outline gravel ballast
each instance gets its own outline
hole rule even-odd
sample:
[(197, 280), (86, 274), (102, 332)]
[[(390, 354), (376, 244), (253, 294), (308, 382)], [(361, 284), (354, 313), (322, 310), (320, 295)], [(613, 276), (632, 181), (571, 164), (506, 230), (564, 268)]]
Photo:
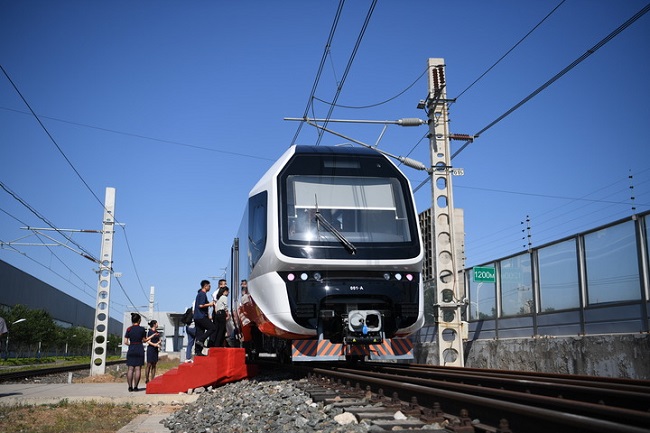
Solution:
[(196, 402), (189, 404), (161, 422), (174, 433), (259, 432), (366, 432), (374, 430), (364, 423), (357, 423), (355, 418), (341, 409), (315, 402), (291, 380), (257, 379), (232, 383), (213, 389), (204, 391)]

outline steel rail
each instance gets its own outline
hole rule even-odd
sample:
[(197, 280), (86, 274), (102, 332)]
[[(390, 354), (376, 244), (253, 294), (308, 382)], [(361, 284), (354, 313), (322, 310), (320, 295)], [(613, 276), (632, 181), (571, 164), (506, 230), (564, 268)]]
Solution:
[[(359, 382), (365, 385), (372, 385), (386, 388), (393, 391), (406, 391), (418, 396), (419, 401), (428, 400), (435, 401), (447, 406), (453, 406), (459, 411), (463, 408), (467, 408), (474, 418), (477, 414), (486, 419), (492, 419), (494, 425), (498, 424), (498, 418), (508, 418), (513, 431), (540, 432), (553, 431), (558, 432), (600, 432), (649, 433), (648, 429), (627, 423), (615, 422), (574, 413), (569, 413), (554, 409), (539, 407), (539, 403), (524, 404), (520, 402), (506, 401), (497, 398), (474, 395), (482, 388), (466, 385), (467, 389), (463, 392), (406, 382), (403, 377), (394, 377), (390, 379), (367, 376), (368, 372), (359, 370), (344, 371), (321, 368), (309, 368), (313, 373), (336, 378)], [(499, 411), (496, 420), (494, 412), (495, 409)], [(526, 394), (517, 393), (521, 398)], [(636, 413), (633, 415), (643, 417)]]
[(382, 372), (420, 378), (426, 378), (448, 382), (454, 382), (499, 389), (498, 388), (552, 397), (562, 396), (563, 399), (595, 403), (595, 404), (647, 411), (650, 407), (650, 390), (638, 386), (634, 392), (626, 389), (619, 389), (613, 385), (608, 388), (592, 385), (590, 381), (569, 381), (565, 382), (553, 381), (543, 377), (533, 378), (521, 376), (496, 375), (484, 375), (476, 373), (464, 374), (459, 371), (447, 371), (427, 369), (419, 370), (385, 364), (381, 366), (373, 366), (373, 371)]
[[(57, 367), (42, 368), (25, 370), (18, 371), (0, 372), (0, 382), (24, 379), (32, 377), (51, 375), (82, 370), (86, 369), (90, 370), (90, 367), (88, 363), (79, 364)], [(107, 361), (105, 365), (113, 365), (124, 364), (126, 360), (118, 360), (114, 361)]]
[[(506, 371), (500, 370), (459, 367), (451, 367), (434, 365), (414, 364), (395, 364), (402, 368), (420, 371), (458, 372), (465, 375), (477, 374), (483, 376), (488, 376), (509, 378), (518, 377), (523, 379), (536, 380), (543, 378), (550, 382), (580, 385), (587, 383), (592, 387), (599, 387), (609, 389), (616, 389), (629, 391), (650, 393), (650, 380), (645, 380), (582, 375), (545, 373), (513, 370)], [(369, 366), (385, 366), (385, 363), (379, 363), (374, 362), (365, 364)]]
[[(562, 398), (532, 394), (524, 392), (491, 388), (463, 383), (457, 383), (423, 378), (407, 377), (397, 374), (370, 372), (363, 372), (363, 376), (368, 376), (405, 383), (409, 383), (437, 389), (444, 389), (492, 398), (496, 398), (505, 401), (524, 403), (537, 406), (579, 415), (594, 417), (600, 420), (606, 420), (614, 422), (646, 426), (650, 425), (650, 413), (642, 411)], [(352, 374), (358, 374), (358, 370), (338, 368), (335, 370)]]

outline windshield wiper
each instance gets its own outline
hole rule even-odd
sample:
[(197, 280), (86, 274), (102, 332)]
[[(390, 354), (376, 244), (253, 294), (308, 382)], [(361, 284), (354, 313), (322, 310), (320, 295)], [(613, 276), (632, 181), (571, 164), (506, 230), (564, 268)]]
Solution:
[(337, 238), (350, 253), (354, 255), (356, 252), (356, 247), (339, 231), (330, 223), (326, 219), (320, 212), (316, 200), (316, 206), (315, 219), (321, 224)]

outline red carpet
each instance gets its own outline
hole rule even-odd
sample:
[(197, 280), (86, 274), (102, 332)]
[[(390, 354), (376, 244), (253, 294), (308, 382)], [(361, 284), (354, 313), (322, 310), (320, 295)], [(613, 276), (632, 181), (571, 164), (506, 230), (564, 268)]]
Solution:
[(245, 361), (245, 348), (209, 348), (207, 356), (195, 356), (192, 363), (182, 363), (177, 367), (155, 378), (146, 385), (146, 394), (174, 394), (200, 387), (215, 386), (252, 377), (257, 373), (257, 365), (247, 365)]

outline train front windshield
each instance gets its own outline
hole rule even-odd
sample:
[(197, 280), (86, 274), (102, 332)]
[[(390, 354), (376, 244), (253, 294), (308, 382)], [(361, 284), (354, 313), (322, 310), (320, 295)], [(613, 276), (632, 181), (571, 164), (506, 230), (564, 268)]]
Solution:
[(349, 242), (353, 249), (356, 243), (409, 243), (412, 237), (401, 186), (397, 179), (371, 177), (294, 175), (286, 177), (288, 240), (313, 243), (326, 243)]
[(367, 150), (303, 148), (298, 147), (295, 154), (278, 175), (278, 189), (280, 232), (280, 251), (288, 257), (319, 259), (357, 259), (361, 260), (408, 259), (416, 258), (421, 252), (416, 213), (407, 179), (392, 163), (376, 152)]

